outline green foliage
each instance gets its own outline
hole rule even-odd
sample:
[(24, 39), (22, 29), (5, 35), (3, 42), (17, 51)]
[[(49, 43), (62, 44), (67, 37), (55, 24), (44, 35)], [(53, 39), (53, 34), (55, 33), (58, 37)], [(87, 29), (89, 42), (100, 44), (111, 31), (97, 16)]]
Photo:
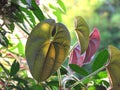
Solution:
[(107, 62), (109, 54), (107, 50), (104, 50), (100, 52), (99, 53), (95, 59), (92, 66), (92, 70), (93, 72), (105, 65)]
[[(56, 23), (53, 19), (47, 19), (41, 22), (36, 26), (35, 27), (30, 34), (27, 41), (26, 45), (26, 49), (25, 51), (27, 62), (29, 66), (31, 72), (34, 78), (39, 82), (41, 82), (45, 80), (59, 68), (64, 61), (68, 53), (70, 46), (71, 39), (68, 30), (65, 26), (65, 25), (60, 23)], [(64, 37), (65, 36), (67, 37)]]
[(8, 74), (9, 76), (9, 70), (7, 69), (0, 63), (1, 68), (3, 69), (7, 76)]
[(86, 50), (89, 44), (89, 27), (86, 22), (82, 17), (78, 16), (75, 18), (75, 30), (77, 34), (79, 42), (80, 42), (81, 50), (81, 54), (83, 54)]
[(35, 0), (31, 0), (31, 2), (32, 10), (35, 16), (37, 17), (39, 21), (46, 19), (45, 18), (41, 10), (36, 3)]
[(4, 47), (8, 47), (9, 41), (5, 36), (6, 32), (1, 30), (0, 33), (0, 42)]
[(13, 64), (12, 64), (10, 72), (10, 76), (13, 76), (19, 71), (20, 67), (19, 63), (15, 60), (14, 60)]
[[(56, 90), (60, 89), (60, 90), (64, 89), (79, 90), (77, 89), (84, 90), (82, 89), (93, 90), (105, 90), (110, 87), (112, 83), (115, 89), (120, 87), (116, 87), (119, 83), (119, 58), (118, 53), (119, 55), (119, 50), (114, 47), (109, 47), (109, 54), (107, 49), (100, 51), (92, 58), (91, 62), (86, 64), (81, 67), (77, 65), (73, 64), (69, 64), (69, 54), (64, 64), (60, 67), (58, 71), (50, 74), (51, 75), (48, 79), (43, 82), (39, 83), (33, 78), (30, 77), (29, 71), (26, 64), (25, 57), (25, 45), (23, 39), (27, 40), (27, 38), (30, 33), (36, 25), (49, 17), (50, 18), (55, 19), (55, 21), (63, 22), (68, 28), (70, 32), (72, 38), (71, 43), (71, 51), (72, 51), (76, 42), (80, 43), (82, 49), (84, 48), (85, 50), (82, 50), (82, 53), (84, 53), (86, 49), (88, 45), (88, 39), (89, 35), (88, 26), (83, 18), (77, 18), (77, 24), (76, 22), (75, 27), (77, 34), (77, 36), (73, 29), (73, 18), (80, 15), (84, 17), (89, 25), (91, 31), (94, 26), (98, 27), (101, 34), (101, 43), (100, 50), (108, 46), (108, 44), (112, 44), (120, 48), (119, 42), (120, 38), (120, 33), (119, 29), (120, 29), (119, 23), (120, 15), (119, 10), (120, 12), (119, 5), (120, 5), (119, 0), (87, 0), (83, 2), (82, 0), (67, 0), (63, 2), (62, 0), (56, 0), (56, 6), (53, 2), (43, 5), (40, 1), (40, 7), (36, 2), (35, 0), (11, 0), (8, 4), (7, 0), (1, 0), (0, 3), (0, 45), (0, 89), (10, 90), (14, 89), (21, 90), (50, 90), (48, 89)], [(66, 50), (66, 48), (64, 44), (68, 42), (65, 42), (65, 38), (67, 36), (62, 30), (60, 35), (56, 35), (55, 27), (52, 32), (48, 32), (51, 34), (44, 34), (38, 31), (40, 35), (47, 36), (51, 35), (50, 42), (53, 40), (52, 44), (55, 46), (54, 55), (55, 53), (57, 59), (61, 61), (59, 58), (63, 53), (59, 53), (61, 49), (62, 43)], [(42, 41), (36, 50), (40, 49), (41, 44), (43, 44), (42, 49), (45, 45)], [(108, 75), (113, 75), (110, 78), (110, 83), (105, 79), (109, 79)], [(31, 43), (35, 45), (34, 41), (39, 40), (35, 38)], [(58, 38), (54, 42), (54, 34)], [(45, 62), (51, 60), (45, 57)], [(49, 56), (53, 54), (53, 51), (49, 52)], [(42, 63), (37, 63), (39, 67)], [(61, 35), (64, 38), (60, 40)], [(46, 41), (49, 39), (41, 39)], [(45, 68), (49, 64), (45, 64)], [(79, 42), (76, 37), (76, 35), (79, 39)], [(108, 71), (105, 70), (106, 66)], [(28, 46), (32, 46), (30, 43)], [(64, 53), (66, 57), (68, 55)], [(42, 70), (45, 71), (50, 71), (48, 70)], [(69, 40), (69, 45), (71, 40)], [(43, 56), (41, 55), (40, 59)], [(58, 42), (60, 42), (59, 44), (58, 46)], [(44, 74), (41, 78), (45, 75)], [(50, 49), (53, 50), (53, 48)], [(30, 55), (31, 56), (34, 54)]]
[(88, 75), (88, 73), (84, 68), (77, 66), (79, 65), (73, 64), (69, 64), (70, 68), (77, 73), (81, 75), (86, 76)]

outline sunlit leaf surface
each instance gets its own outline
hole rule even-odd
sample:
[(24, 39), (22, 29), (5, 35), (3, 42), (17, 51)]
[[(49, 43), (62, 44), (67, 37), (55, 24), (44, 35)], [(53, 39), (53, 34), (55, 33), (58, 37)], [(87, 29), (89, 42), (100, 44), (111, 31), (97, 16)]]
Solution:
[(89, 38), (89, 28), (86, 22), (81, 16), (77, 16), (75, 19), (75, 30), (77, 34), (80, 44), (81, 50), (81, 54), (83, 54), (86, 50), (88, 48)]
[(32, 74), (34, 78), (38, 81), (43, 81), (45, 80), (53, 73), (59, 68), (65, 59), (68, 53), (70, 45), (70, 35), (67, 29), (63, 24), (59, 23), (54, 23), (56, 22), (52, 19), (48, 19), (44, 21), (43, 21), (36, 26), (31, 33), (28, 38), (26, 46), (26, 56), (29, 67)]

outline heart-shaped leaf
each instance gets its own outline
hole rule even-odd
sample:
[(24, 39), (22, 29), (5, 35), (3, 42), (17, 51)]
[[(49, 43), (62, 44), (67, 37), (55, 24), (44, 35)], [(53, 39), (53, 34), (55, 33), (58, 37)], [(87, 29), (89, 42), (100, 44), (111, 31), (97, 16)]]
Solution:
[(75, 19), (75, 30), (77, 34), (80, 44), (81, 48), (81, 54), (83, 54), (86, 50), (88, 48), (89, 38), (89, 28), (87, 24), (84, 19), (80, 16), (77, 16)]
[(59, 23), (54, 23), (56, 22), (52, 19), (48, 19), (40, 22), (33, 30), (30, 34), (27, 41), (26, 48), (26, 52), (25, 50), (28, 65), (29, 65), (30, 70), (33, 77), (39, 82), (44, 81), (59, 68), (65, 59), (68, 53), (70, 45), (70, 35), (67, 29), (63, 24)]
[(84, 63), (89, 63), (91, 59), (92, 56), (94, 55), (98, 48), (100, 44), (100, 34), (97, 28), (94, 28), (93, 32), (91, 33), (88, 47), (86, 51), (86, 54), (85, 58)]
[(120, 88), (120, 50), (115, 47), (111, 45), (110, 44), (109, 49), (110, 57), (108, 67), (107, 65), (107, 69), (109, 77), (110, 82), (112, 89), (113, 90), (119, 90)]

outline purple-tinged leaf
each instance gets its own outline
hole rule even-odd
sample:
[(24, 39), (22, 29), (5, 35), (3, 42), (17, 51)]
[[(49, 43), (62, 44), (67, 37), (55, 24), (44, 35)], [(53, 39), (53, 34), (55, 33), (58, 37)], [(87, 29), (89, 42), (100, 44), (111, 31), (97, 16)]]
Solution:
[(93, 55), (94, 55), (98, 48), (100, 44), (100, 34), (97, 28), (94, 28), (93, 32), (90, 34), (89, 39), (89, 44), (87, 49), (82, 55), (81, 52), (81, 48), (79, 44), (77, 44), (73, 50), (70, 55), (70, 59), (69, 63), (71, 64), (75, 64), (80, 66), (80, 67), (85, 64), (90, 62)]
[(40, 5), (40, 0), (36, 0), (36, 4), (39, 5)]
[(70, 59), (69, 64), (75, 64), (81, 66), (82, 66), (84, 61), (85, 55), (85, 53), (81, 55), (80, 56), (81, 52), (80, 45), (78, 43), (75, 48), (73, 50), (70, 55)]
[(97, 28), (94, 28), (94, 30), (91, 34), (90, 36), (89, 45), (86, 51), (86, 56), (85, 57), (84, 64), (87, 63), (89, 63), (90, 62), (93, 55), (94, 55), (98, 48), (100, 44), (100, 34)]

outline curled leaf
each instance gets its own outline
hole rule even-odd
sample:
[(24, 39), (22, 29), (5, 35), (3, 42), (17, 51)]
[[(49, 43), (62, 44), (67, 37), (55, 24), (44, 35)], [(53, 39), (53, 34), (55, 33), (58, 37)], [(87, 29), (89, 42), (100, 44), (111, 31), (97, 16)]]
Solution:
[(89, 45), (86, 51), (82, 54), (81, 53), (81, 48), (79, 44), (77, 44), (70, 54), (70, 59), (69, 63), (72, 64), (76, 64), (80, 66), (81, 66), (85, 64), (90, 62), (93, 55), (94, 55), (98, 48), (100, 44), (100, 34), (97, 28), (94, 28), (94, 30), (91, 34), (89, 38), (90, 38), (89, 41)]
[(48, 19), (40, 22), (33, 30), (30, 34), (27, 41), (26, 46), (26, 52), (25, 50), (27, 62), (31, 72), (32, 76), (39, 82), (44, 81), (59, 68), (65, 59), (68, 53), (70, 45), (70, 35), (67, 29), (63, 24), (59, 23), (54, 23), (56, 22), (52, 19)]
[(108, 67), (107, 65), (107, 69), (109, 77), (110, 82), (112, 89), (110, 90), (120, 90), (120, 70), (119, 72), (120, 68), (120, 50), (115, 47), (111, 45), (110, 44), (109, 49), (110, 57)]
[(80, 46), (78, 43), (76, 46), (70, 54), (70, 57), (69, 64), (75, 64), (81, 66), (82, 66), (85, 58), (85, 53), (81, 55), (80, 56), (81, 51)]
[(89, 63), (92, 57), (95, 53), (99, 47), (100, 43), (100, 34), (97, 28), (94, 28), (93, 32), (91, 33), (88, 47), (86, 51), (86, 55), (85, 58), (84, 63)]
[(81, 54), (83, 54), (86, 50), (88, 48), (89, 38), (89, 28), (87, 24), (84, 19), (80, 16), (77, 16), (75, 19), (75, 30), (77, 34), (80, 44), (81, 50)]

